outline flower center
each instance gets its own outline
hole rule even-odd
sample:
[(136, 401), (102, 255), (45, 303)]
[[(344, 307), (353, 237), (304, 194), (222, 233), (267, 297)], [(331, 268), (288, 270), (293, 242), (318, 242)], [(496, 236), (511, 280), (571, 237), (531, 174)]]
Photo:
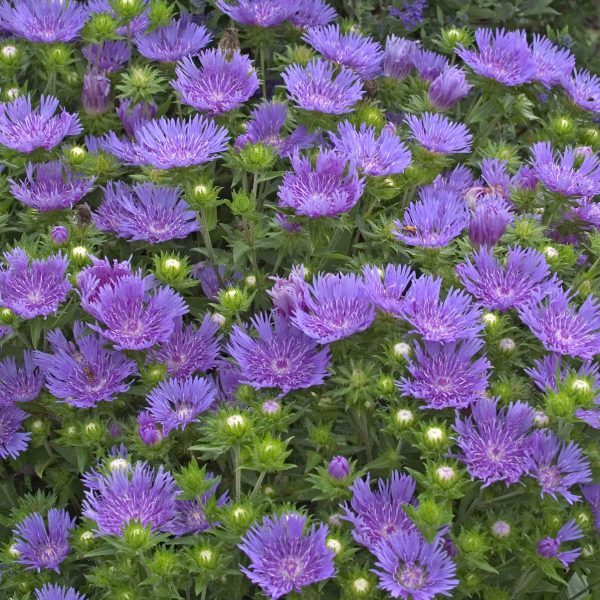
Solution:
[(423, 589), (427, 581), (426, 572), (420, 567), (412, 563), (406, 563), (403, 568), (398, 568), (395, 575), (396, 581), (407, 590), (412, 591), (417, 591)]

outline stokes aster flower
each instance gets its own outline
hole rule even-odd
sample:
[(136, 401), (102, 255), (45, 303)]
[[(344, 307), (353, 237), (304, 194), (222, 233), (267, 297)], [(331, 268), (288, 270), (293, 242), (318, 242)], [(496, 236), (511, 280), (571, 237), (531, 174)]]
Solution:
[(563, 87), (574, 104), (583, 109), (589, 111), (596, 113), (600, 113), (600, 77), (583, 69), (573, 71), (572, 77), (564, 77), (561, 82)]
[(328, 4), (322, 0), (299, 0), (294, 3), (295, 8), (295, 12), (290, 16), (289, 20), (297, 27), (314, 27), (326, 25), (337, 18), (337, 12)]
[(11, 458), (17, 458), (22, 452), (26, 450), (31, 436), (28, 432), (24, 433), (21, 431), (23, 422), (28, 416), (24, 411), (11, 404), (8, 405), (0, 405), (0, 457), (4, 460)]
[(419, 42), (414, 41), (392, 35), (386, 38), (382, 69), (384, 76), (400, 80), (405, 79), (411, 72), (414, 68), (414, 64), (413, 59), (419, 47)]
[(548, 88), (559, 83), (570, 76), (575, 67), (575, 58), (568, 49), (563, 48), (559, 48), (550, 41), (547, 37), (533, 34), (532, 52), (536, 65), (536, 71), (534, 79), (544, 84)]
[(241, 571), (271, 599), (275, 600), (293, 591), (301, 592), (303, 587), (331, 578), (335, 573), (333, 560), (334, 554), (326, 545), (328, 527), (322, 524), (317, 528), (313, 525), (309, 530), (306, 526), (306, 517), (298, 513), (290, 512), (280, 516), (264, 517), (261, 524), (256, 524), (248, 530), (242, 538), (239, 548), (247, 555), (251, 562), (248, 567), (241, 567)]
[(43, 376), (34, 364), (33, 355), (32, 351), (24, 351), (22, 355), (23, 368), (18, 367), (15, 359), (11, 357), (7, 357), (0, 361), (0, 406), (12, 405), (18, 402), (29, 402), (36, 399), (40, 392), (43, 386)]
[(367, 265), (363, 267), (363, 275), (365, 286), (365, 290), (370, 302), (377, 308), (383, 311), (397, 316), (401, 316), (401, 310), (405, 292), (416, 276), (408, 265), (397, 265), (388, 264), (385, 268), (385, 270), (381, 270), (377, 267)]
[(452, 66), (445, 69), (436, 77), (432, 81), (428, 89), (428, 99), (435, 109), (443, 111), (451, 109), (457, 103), (468, 95), (472, 87), (467, 81), (465, 71), (457, 67)]
[(43, 587), (35, 590), (35, 600), (87, 600), (87, 597), (78, 593), (75, 589), (56, 585), (46, 584)]
[(426, 81), (432, 81), (438, 77), (443, 71), (449, 67), (449, 63), (445, 56), (435, 52), (421, 48), (418, 48), (414, 54), (412, 60), (420, 78)]
[(100, 44), (91, 44), (82, 48), (82, 53), (89, 64), (94, 66), (101, 71), (110, 73), (119, 71), (131, 60), (131, 50), (125, 40), (108, 40)]
[(419, 26), (425, 18), (424, 13), (428, 6), (428, 0), (406, 0), (401, 3), (401, 7), (391, 6), (388, 7), (388, 11), (390, 15), (399, 19), (406, 30), (411, 30)]
[(120, 278), (133, 274), (129, 260), (121, 262), (114, 260), (112, 266), (108, 258), (100, 259), (91, 255), (92, 265), (81, 270), (77, 277), (78, 292), (81, 299), (81, 305), (84, 310), (95, 316), (94, 309), (94, 302), (97, 300), (99, 291), (105, 285), (114, 285)]
[(216, 7), (235, 21), (243, 25), (262, 27), (275, 27), (280, 25), (294, 14), (297, 5), (275, 0), (216, 0)]
[(581, 553), (581, 548), (571, 550), (561, 551), (561, 547), (563, 543), (580, 539), (583, 537), (583, 532), (576, 522), (572, 519), (565, 524), (558, 532), (555, 538), (545, 537), (540, 540), (535, 548), (538, 555), (544, 558), (557, 558), (565, 568), (579, 557)]
[(412, 136), (422, 147), (431, 152), (441, 154), (467, 153), (471, 151), (472, 136), (464, 124), (453, 122), (442, 115), (426, 112), (419, 117), (412, 115), (406, 116), (406, 121), (411, 131)]
[(511, 209), (511, 205), (501, 196), (495, 193), (489, 193), (478, 199), (471, 214), (471, 218), (469, 224), (469, 236), (471, 243), (475, 246), (494, 246), (504, 234), (508, 225), (514, 221), (514, 215)]

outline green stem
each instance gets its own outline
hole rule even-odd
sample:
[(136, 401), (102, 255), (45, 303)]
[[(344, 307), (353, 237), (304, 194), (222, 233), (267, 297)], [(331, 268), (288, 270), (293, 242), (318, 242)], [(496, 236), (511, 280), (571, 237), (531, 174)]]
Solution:
[(267, 100), (266, 68), (265, 53), (265, 49), (262, 45), (259, 49), (260, 65), (261, 72), (262, 78), (262, 90), (263, 98)]
[(250, 498), (253, 498), (259, 490), (260, 489), (266, 473), (265, 471), (261, 471), (253, 489), (250, 495)]
[(241, 453), (241, 449), (239, 444), (238, 444), (232, 448), (233, 457), (235, 480), (235, 497), (237, 502), (239, 502), (241, 498), (241, 459), (240, 455)]

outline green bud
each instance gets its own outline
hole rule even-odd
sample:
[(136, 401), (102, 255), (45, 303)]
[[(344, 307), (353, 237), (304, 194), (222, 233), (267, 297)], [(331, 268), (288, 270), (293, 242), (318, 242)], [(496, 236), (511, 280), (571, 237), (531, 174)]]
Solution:
[(158, 548), (152, 558), (151, 569), (154, 573), (162, 577), (168, 577), (173, 575), (177, 570), (179, 559), (177, 554), (172, 550), (164, 548)]
[(252, 460), (256, 467), (263, 471), (269, 472), (283, 470), (285, 467), (285, 461), (291, 452), (287, 447), (287, 444), (278, 438), (274, 438), (269, 434), (264, 438), (255, 442), (249, 449)]
[(457, 473), (455, 469), (451, 466), (447, 465), (441, 465), (436, 467), (433, 471), (433, 477), (437, 484), (444, 488), (448, 488), (452, 486), (456, 481), (457, 477)]
[(249, 526), (252, 522), (254, 518), (253, 511), (249, 508), (240, 503), (236, 503), (231, 506), (229, 511), (229, 515), (233, 523), (241, 528), (245, 528)]
[(89, 421), (83, 424), (81, 434), (83, 439), (89, 442), (97, 442), (101, 441), (104, 437), (105, 433), (104, 428), (99, 421)]
[(344, 547), (342, 541), (338, 538), (333, 537), (329, 537), (326, 541), (326, 545), (328, 549), (332, 551), (336, 556), (342, 553)]
[(448, 437), (446, 431), (442, 428), (438, 426), (429, 426), (424, 430), (423, 435), (423, 440), (425, 444), (431, 448), (440, 448), (446, 446), (448, 442)]
[(560, 257), (559, 252), (555, 247), (551, 246), (547, 246), (542, 250), (545, 256), (547, 261), (551, 264), (558, 262)]
[(369, 382), (368, 376), (363, 369), (359, 368), (354, 368), (351, 373), (349, 382), (351, 387), (356, 388), (362, 388), (366, 386)]
[(12, 43), (7, 43), (1, 47), (0, 52), (0, 66), (9, 68), (13, 68), (19, 65), (21, 57), (21, 52), (18, 46)]
[(180, 289), (197, 285), (197, 281), (191, 278), (192, 269), (187, 258), (175, 253), (167, 253), (163, 252), (158, 255), (155, 255), (153, 273), (159, 280), (173, 287)]
[(415, 420), (415, 416), (413, 412), (409, 409), (398, 409), (394, 415), (394, 421), (395, 425), (401, 428), (408, 428), (413, 424)]
[(194, 557), (197, 564), (200, 568), (205, 569), (209, 569), (213, 568), (217, 565), (218, 561), (218, 557), (212, 548), (207, 546), (203, 546), (194, 551)]
[(246, 384), (242, 384), (237, 387), (236, 393), (236, 399), (243, 404), (248, 404), (254, 401), (256, 397), (256, 392), (254, 388)]
[(239, 159), (245, 169), (251, 172), (258, 172), (270, 169), (277, 159), (277, 154), (272, 147), (261, 144), (250, 144), (240, 150), (239, 155)]
[(118, 24), (116, 20), (108, 12), (104, 12), (100, 13), (93, 13), (87, 21), (82, 33), (82, 36), (85, 41), (89, 43), (99, 44), (108, 39), (111, 39), (115, 37)]
[(384, 127), (387, 121), (383, 110), (373, 105), (366, 103), (360, 103), (351, 116), (351, 121), (356, 124), (366, 123), (367, 126), (372, 126), (379, 130)]
[(142, 380), (148, 385), (154, 386), (162, 381), (166, 378), (167, 374), (167, 367), (165, 364), (157, 363), (150, 363), (143, 368), (142, 375)]
[(85, 246), (79, 245), (72, 248), (69, 253), (71, 261), (76, 265), (81, 266), (89, 262), (89, 251)]
[(233, 192), (231, 201), (229, 201), (230, 208), (235, 215), (240, 216), (253, 212), (254, 208), (254, 201), (250, 195), (240, 190), (240, 191)]
[(96, 539), (94, 533), (90, 530), (84, 530), (79, 536), (79, 542), (84, 548), (88, 548), (94, 545), (95, 539)]
[(164, 0), (151, 0), (150, 6), (148, 12), (147, 12), (151, 25), (155, 27), (159, 27), (167, 25), (172, 18), (173, 6)]
[(368, 579), (362, 577), (358, 577), (350, 583), (351, 590), (355, 595), (360, 597), (365, 596), (372, 590), (372, 586)]
[(468, 30), (464, 28), (449, 27), (442, 30), (441, 35), (441, 46), (444, 52), (449, 53), (453, 53), (457, 45), (469, 46), (472, 41), (472, 36)]
[(395, 390), (395, 386), (393, 378), (388, 376), (382, 376), (379, 380), (377, 385), (380, 391), (384, 394), (389, 394)]
[(78, 165), (84, 162), (87, 157), (87, 150), (82, 146), (72, 146), (67, 152), (67, 157), (69, 161), (75, 165)]
[(206, 478), (206, 467), (200, 467), (196, 461), (192, 460), (187, 466), (181, 468), (174, 475), (176, 481), (178, 486), (182, 491), (181, 499), (194, 499), (209, 491), (215, 481)]
[(565, 390), (559, 390), (559, 393), (547, 392), (545, 399), (546, 401), (545, 406), (548, 413), (553, 416), (565, 418), (571, 418), (576, 407), (576, 400), (573, 394)]
[(248, 419), (242, 414), (235, 413), (229, 415), (224, 418), (224, 428), (226, 432), (230, 435), (234, 437), (241, 438), (248, 431), (249, 425)]
[(163, 86), (166, 80), (157, 69), (148, 65), (142, 66), (133, 66), (121, 76), (121, 82), (116, 86), (121, 95), (130, 98), (135, 102), (142, 100), (149, 102), (153, 100), (155, 96), (163, 90)]
[(16, 316), (12, 310), (6, 307), (2, 307), (0, 310), (0, 323), (5, 325), (9, 325), (13, 323), (16, 317)]
[(551, 121), (550, 126), (553, 131), (558, 135), (562, 136), (567, 135), (572, 132), (575, 128), (575, 122), (569, 115), (565, 115), (554, 117)]
[(148, 547), (151, 539), (151, 526), (145, 527), (138, 521), (131, 521), (125, 528), (123, 532), (123, 539), (128, 543), (130, 547), (140, 549), (138, 548)]
[(111, 7), (119, 18), (124, 21), (129, 21), (141, 14), (145, 8), (145, 4), (144, 0), (110, 0)]
[(246, 291), (236, 288), (228, 288), (230, 289), (220, 291), (218, 296), (219, 302), (222, 312), (232, 315), (247, 311), (249, 308), (253, 298), (247, 294)]
[(289, 62), (298, 64), (304, 66), (312, 59), (315, 55), (314, 51), (306, 45), (293, 45), (287, 47), (286, 52), (286, 58), (289, 58)]
[(30, 422), (28, 428), (31, 432), (34, 437), (41, 438), (48, 434), (50, 429), (49, 424), (45, 421), (39, 418)]
[(594, 148), (600, 143), (600, 131), (596, 128), (591, 127), (586, 129), (583, 133), (583, 137), (584, 143), (588, 144)]
[(71, 60), (71, 51), (69, 47), (63, 44), (54, 44), (46, 49), (45, 50), (44, 63), (52, 69), (59, 69), (68, 65)]
[(199, 181), (188, 188), (186, 196), (187, 202), (193, 210), (200, 210), (204, 208), (216, 206), (218, 201), (218, 196), (220, 188), (214, 186), (211, 182), (205, 181)]
[(401, 361), (406, 359), (411, 353), (411, 346), (404, 342), (399, 342), (394, 345), (392, 349), (392, 353), (394, 358)]
[(468, 531), (463, 531), (458, 537), (458, 546), (463, 552), (471, 554), (483, 554), (488, 548), (485, 537), (483, 534), (476, 530), (470, 530)]
[(586, 279), (579, 285), (578, 290), (579, 294), (584, 297), (585, 297), (589, 296), (592, 292), (592, 284), (590, 280)]
[(330, 428), (326, 425), (319, 425), (312, 428), (309, 432), (309, 437), (312, 443), (317, 446), (324, 446), (328, 444), (331, 440), (331, 433)]

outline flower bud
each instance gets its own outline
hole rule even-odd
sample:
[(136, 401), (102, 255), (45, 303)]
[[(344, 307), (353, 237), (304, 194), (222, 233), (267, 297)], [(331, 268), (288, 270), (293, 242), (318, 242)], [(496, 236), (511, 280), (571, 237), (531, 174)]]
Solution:
[(167, 367), (165, 364), (157, 363), (151, 363), (145, 366), (141, 374), (142, 375), (142, 379), (146, 384), (154, 386), (164, 380), (167, 374)]
[(0, 309), (0, 323), (5, 325), (9, 325), (13, 323), (15, 319), (15, 315), (13, 311), (5, 306)]
[(216, 188), (211, 182), (205, 181), (200, 181), (188, 190), (186, 197), (188, 203), (193, 210), (200, 210), (211, 207), (216, 206), (217, 204), (220, 188)]
[(142, 13), (145, 7), (145, 0), (112, 0), (111, 5), (116, 15), (123, 21), (129, 21)]
[(584, 130), (583, 135), (583, 139), (585, 142), (595, 148), (600, 142), (600, 132), (595, 128), (589, 128)]
[(217, 556), (213, 550), (207, 547), (203, 547), (194, 553), (196, 562), (198, 566), (205, 569), (209, 569), (213, 567), (217, 564)]
[(219, 327), (222, 327), (226, 322), (226, 317), (223, 315), (219, 313), (215, 313), (211, 314), (211, 320), (216, 323)]
[(350, 466), (348, 461), (345, 457), (341, 456), (335, 456), (330, 462), (327, 468), (327, 472), (331, 478), (337, 481), (341, 481), (345, 480), (348, 476), (350, 472)]
[(233, 506), (230, 513), (233, 521), (235, 524), (241, 527), (247, 527), (251, 523), (253, 519), (253, 513), (244, 506), (238, 504), (238, 505)]
[(75, 264), (82, 265), (88, 262), (89, 257), (89, 253), (88, 249), (84, 246), (79, 245), (72, 248), (70, 252), (70, 258)]
[(98, 44), (114, 36), (118, 25), (116, 21), (109, 12), (103, 12), (99, 13), (92, 13), (85, 26), (84, 31), (86, 41)]
[(550, 420), (548, 416), (544, 412), (540, 410), (535, 410), (537, 411), (534, 411), (533, 419), (534, 423), (537, 427), (543, 427), (547, 426)]
[(254, 388), (247, 384), (242, 384), (237, 387), (236, 393), (236, 399), (240, 402), (244, 404), (248, 404), (255, 400), (256, 396), (256, 392)]
[(18, 558), (21, 556), (21, 552), (17, 549), (16, 544), (14, 544), (9, 547), (8, 552), (10, 556), (14, 558)]
[(404, 342), (400, 342), (393, 346), (393, 354), (395, 358), (399, 360), (406, 359), (411, 353), (411, 349), (410, 345)]
[(250, 288), (255, 288), (257, 284), (257, 281), (255, 276), (254, 275), (250, 275), (246, 277), (244, 281), (246, 286)]
[(50, 236), (52, 241), (54, 245), (58, 246), (62, 246), (68, 242), (70, 237), (69, 232), (65, 227), (61, 226), (55, 226), (51, 231)]
[(133, 548), (141, 548), (147, 545), (151, 535), (150, 526), (145, 527), (139, 522), (133, 521), (126, 526), (123, 532), (123, 539)]
[(91, 68), (84, 76), (81, 100), (84, 110), (88, 116), (98, 117), (107, 113), (110, 105), (110, 99), (111, 85), (110, 80), (105, 73), (95, 68)]
[(491, 329), (497, 326), (499, 322), (499, 320), (498, 316), (493, 313), (489, 312), (485, 312), (482, 317), (482, 319), (488, 328)]
[(339, 540), (335, 538), (331, 537), (326, 540), (326, 544), (327, 548), (333, 552), (336, 555), (340, 554), (343, 548), (343, 546), (340, 540)]
[(399, 409), (394, 416), (395, 423), (401, 427), (408, 427), (414, 423), (415, 419), (414, 413), (408, 409)]
[(499, 521), (494, 522), (491, 527), (491, 531), (492, 535), (496, 538), (501, 539), (505, 538), (509, 536), (511, 532), (511, 526), (507, 522), (502, 520), (497, 520)]
[(151, 570), (158, 575), (164, 577), (172, 576), (177, 569), (178, 563), (178, 556), (174, 551), (166, 548), (159, 548), (152, 557)]
[(274, 400), (266, 400), (261, 406), (261, 413), (268, 417), (278, 416), (281, 412), (281, 405), (278, 401)]
[(395, 387), (393, 378), (386, 376), (382, 376), (378, 381), (378, 387), (381, 393), (388, 394), (394, 391)]
[(558, 135), (567, 135), (573, 131), (575, 127), (575, 122), (569, 115), (563, 115), (553, 118), (550, 124), (552, 130)]
[(457, 475), (455, 470), (451, 467), (446, 465), (442, 465), (444, 466), (437, 467), (434, 472), (434, 476), (437, 482), (443, 486), (446, 486), (453, 483), (456, 479)]
[(254, 201), (252, 197), (248, 194), (242, 191), (233, 192), (231, 201), (229, 203), (231, 209), (234, 214), (238, 216), (242, 216), (252, 212), (254, 209)]
[(220, 291), (218, 296), (220, 305), (225, 313), (236, 314), (248, 310), (251, 302), (251, 297), (243, 290), (236, 288), (228, 288), (230, 289)]
[(239, 151), (239, 158), (244, 169), (251, 172), (259, 172), (267, 170), (271, 168), (277, 159), (277, 154), (272, 147), (261, 144), (248, 144)]
[(369, 581), (363, 577), (358, 577), (352, 581), (351, 586), (352, 590), (355, 595), (366, 595), (371, 589), (371, 585)]
[(248, 428), (248, 421), (243, 415), (239, 414), (234, 414), (227, 417), (225, 421), (225, 428), (228, 433), (236, 437), (242, 437)]
[(104, 429), (99, 422), (93, 421), (88, 421), (83, 427), (82, 434), (83, 438), (91, 442), (97, 442), (103, 439), (104, 435)]
[(543, 251), (544, 255), (545, 255), (548, 262), (555, 262), (559, 257), (559, 253), (557, 249), (551, 246), (546, 246)]
[(385, 113), (379, 108), (370, 104), (362, 103), (357, 107), (352, 115), (352, 121), (358, 124), (364, 123), (368, 126), (372, 126), (380, 130), (386, 123)]
[(447, 53), (453, 53), (457, 45), (468, 46), (471, 42), (471, 33), (466, 29), (452, 26), (447, 28), (442, 29), (441, 36), (441, 43), (443, 51)]
[(508, 354), (513, 352), (516, 348), (516, 344), (513, 339), (509, 338), (502, 338), (498, 344), (499, 349), (503, 352)]
[(442, 428), (435, 426), (431, 426), (426, 429), (424, 439), (428, 446), (434, 447), (438, 447), (442, 445), (447, 441), (447, 437), (446, 433)]
[(84, 147), (80, 146), (72, 146), (67, 152), (67, 156), (70, 161), (74, 164), (80, 164), (84, 161), (87, 156), (87, 151)]

